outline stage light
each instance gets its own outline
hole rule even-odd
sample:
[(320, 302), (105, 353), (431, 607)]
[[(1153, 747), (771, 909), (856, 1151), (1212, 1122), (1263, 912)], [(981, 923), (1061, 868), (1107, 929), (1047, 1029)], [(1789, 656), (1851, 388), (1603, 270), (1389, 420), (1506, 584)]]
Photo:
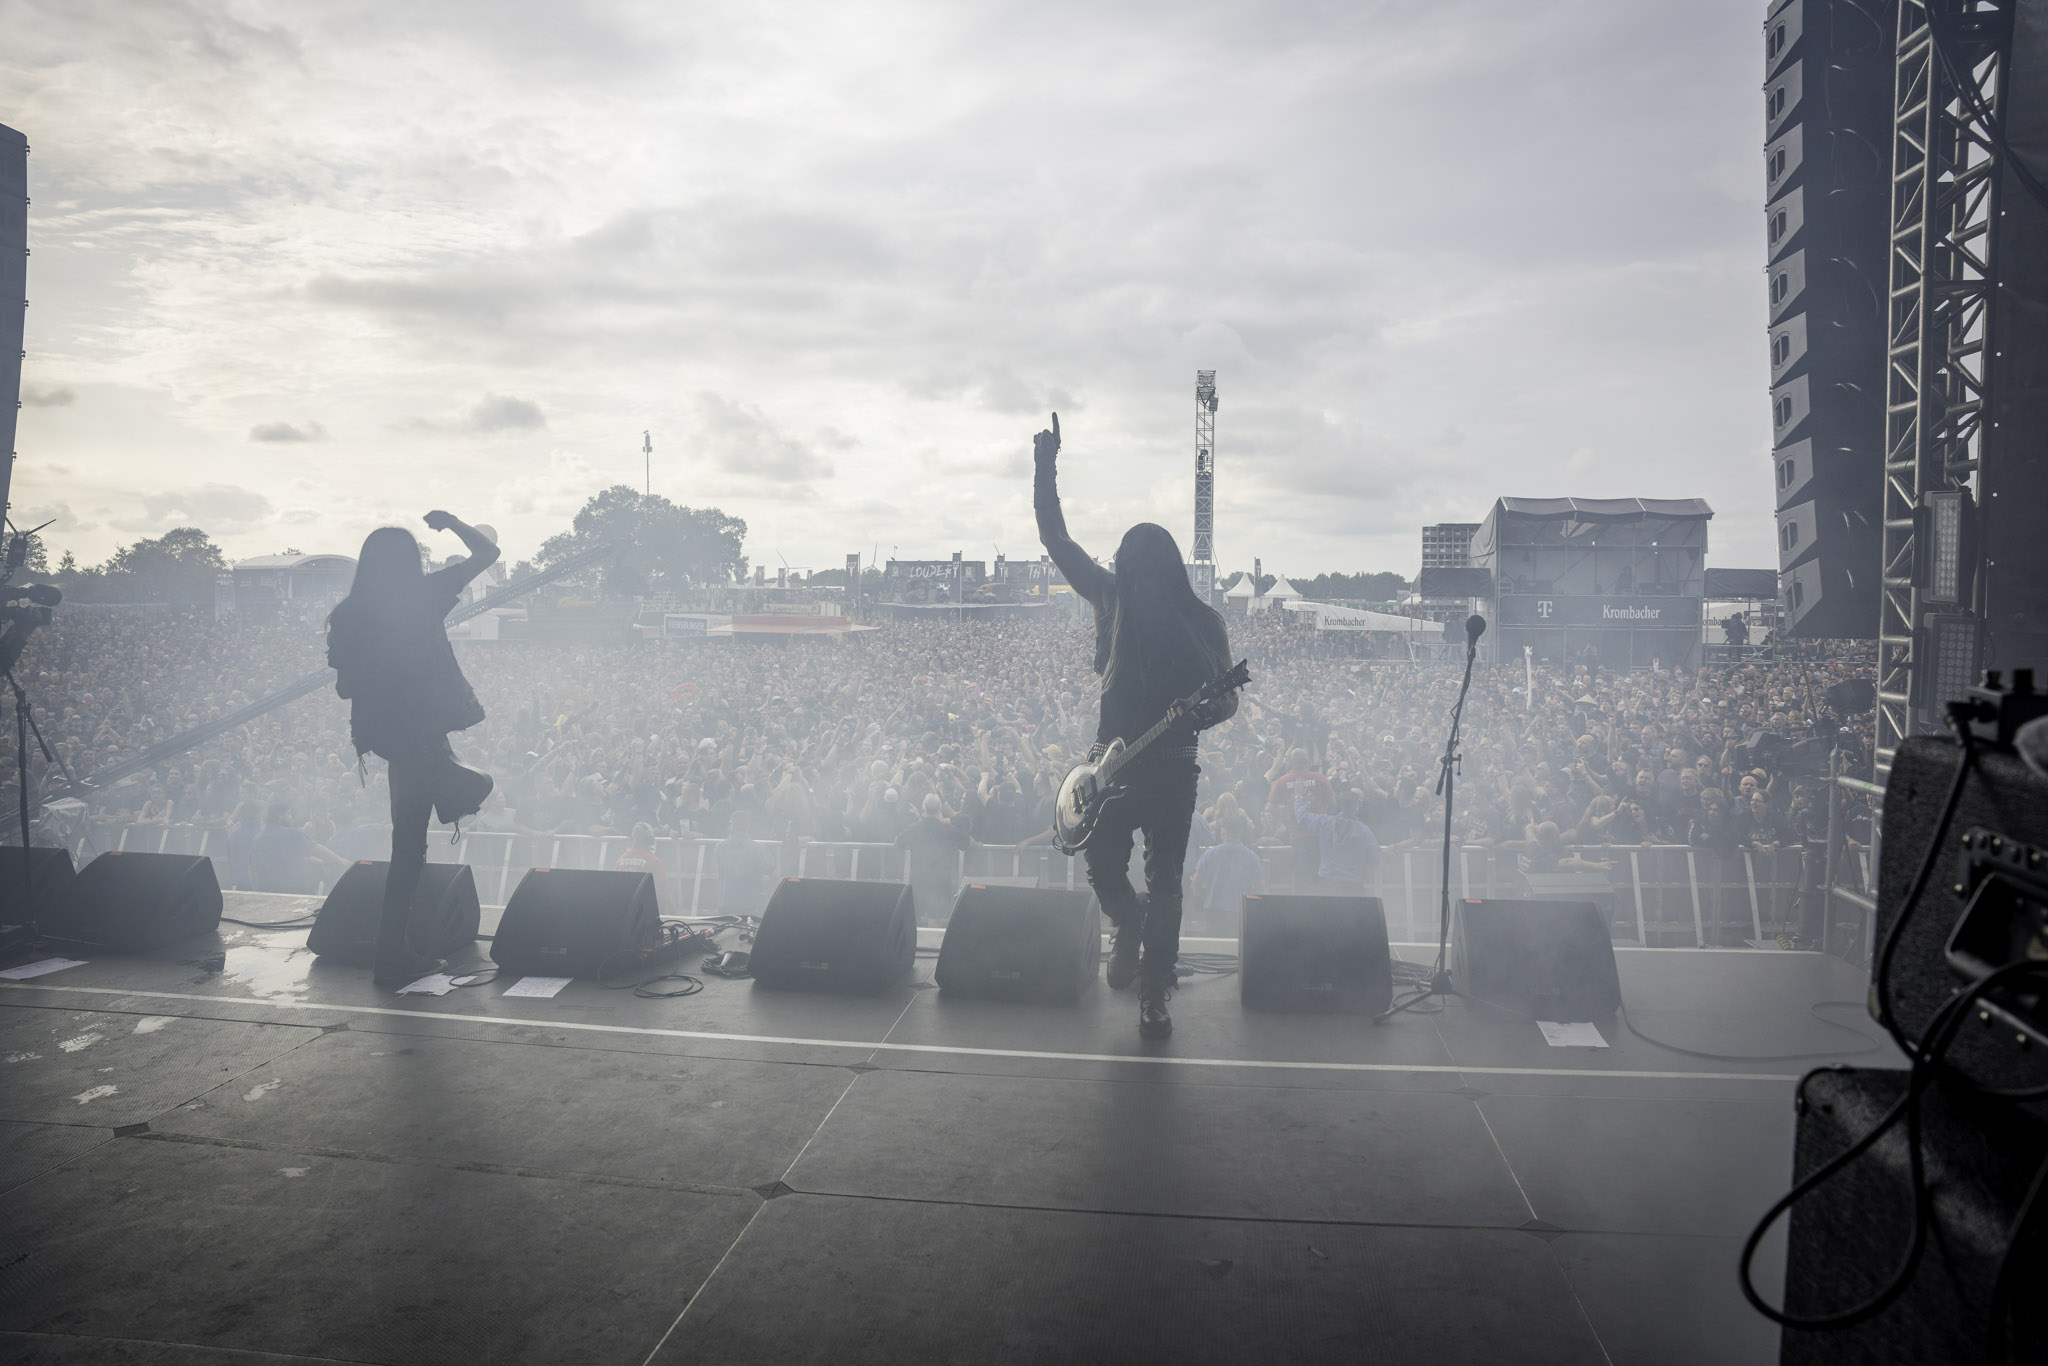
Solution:
[(1921, 499), (1925, 510), (1921, 544), (1923, 585), (1923, 601), (1951, 606), (1963, 602), (1963, 562), (1962, 549), (1965, 490), (1955, 489), (1926, 492)]

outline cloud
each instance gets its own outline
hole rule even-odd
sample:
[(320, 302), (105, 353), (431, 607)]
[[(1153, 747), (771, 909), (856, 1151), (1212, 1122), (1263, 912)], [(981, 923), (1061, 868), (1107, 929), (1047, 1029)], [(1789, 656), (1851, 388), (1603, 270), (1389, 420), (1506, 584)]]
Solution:
[(493, 434), (510, 431), (529, 432), (538, 430), (546, 425), (546, 417), (536, 403), (514, 397), (490, 394), (471, 409), (463, 424), (470, 431), (482, 434)]
[(794, 490), (835, 473), (832, 464), (803, 442), (782, 431), (757, 408), (708, 392), (699, 395), (696, 406), (698, 440), (716, 469), (747, 479), (766, 482)]
[(319, 422), (309, 422), (303, 427), (280, 421), (260, 424), (250, 429), (249, 440), (261, 443), (304, 443), (326, 441), (329, 434)]
[(76, 397), (75, 391), (68, 385), (42, 385), (23, 383), (20, 394), (20, 400), (23, 405), (33, 407), (63, 407), (73, 405)]
[(269, 520), (274, 510), (269, 499), (260, 493), (237, 486), (214, 483), (194, 487), (141, 496), (144, 517), (113, 523), (119, 530), (151, 533), (176, 525), (193, 525), (212, 532), (243, 530)]

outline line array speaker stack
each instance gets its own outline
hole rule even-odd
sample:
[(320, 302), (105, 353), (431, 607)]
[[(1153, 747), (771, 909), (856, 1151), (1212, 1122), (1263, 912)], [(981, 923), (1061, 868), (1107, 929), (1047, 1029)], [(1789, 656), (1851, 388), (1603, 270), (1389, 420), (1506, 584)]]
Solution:
[(213, 932), (218, 925), (224, 904), (211, 859), (202, 855), (112, 852), (101, 853), (78, 873), (42, 927), (45, 937), (117, 952), (151, 951), (184, 939)]
[(661, 932), (655, 882), (650, 874), (631, 872), (534, 868), (525, 875), (508, 900), (492, 943), (491, 958), (506, 972), (563, 977), (597, 977), (606, 961), (624, 952), (653, 946)]
[(1621, 1003), (1617, 968), (1609, 929), (1598, 908), (1589, 902), (1472, 899), (1453, 904), (1452, 979), (1464, 994), (1526, 1018), (1563, 1022), (1597, 1021), (1614, 1015)]
[[(387, 861), (365, 861), (354, 863), (336, 883), (321, 907), (307, 942), (313, 953), (356, 966), (373, 965), (389, 866)], [(426, 864), (411, 906), (409, 937), (417, 952), (442, 958), (465, 950), (474, 944), (480, 927), (480, 906), (472, 872), (468, 865)]]
[(1072, 1003), (1098, 978), (1101, 950), (1101, 914), (1091, 892), (969, 884), (957, 897), (933, 975), (943, 993), (1040, 1002)]
[(1392, 990), (1390, 952), (1382, 900), (1375, 897), (1332, 897), (1250, 894), (1243, 897), (1239, 952), (1240, 999), (1245, 1009), (1281, 1012), (1349, 1012), (1375, 1014), (1388, 1008)]
[[(68, 849), (32, 846), (24, 852), (19, 846), (0, 847), (0, 924), (25, 924), (46, 919), (62, 898), (77, 875)], [(24, 858), (27, 864), (28, 892), (24, 890)]]
[(1888, 243), (1895, 0), (1772, 0), (1764, 27), (1767, 281), (1772, 426), (1781, 592), (1791, 633), (1807, 637), (1873, 637), (1879, 623), (1880, 529), (1884, 469)]
[(25, 335), (27, 240), (27, 140), (21, 132), (0, 124), (0, 508), (4, 508), (9, 500)]
[(754, 981), (768, 987), (858, 994), (880, 992), (909, 974), (915, 957), (916, 929), (912, 892), (906, 884), (800, 878), (783, 879), (771, 896), (752, 945), (749, 969)]

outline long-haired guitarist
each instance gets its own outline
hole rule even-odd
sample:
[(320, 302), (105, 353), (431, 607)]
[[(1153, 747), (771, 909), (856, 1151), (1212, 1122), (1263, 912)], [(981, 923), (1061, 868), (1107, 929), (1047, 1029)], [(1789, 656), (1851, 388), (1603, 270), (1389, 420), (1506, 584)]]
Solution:
[[(1097, 564), (1068, 534), (1055, 485), (1060, 422), (1054, 413), (1051, 429), (1035, 435), (1035, 508), (1041, 541), (1070, 586), (1095, 608), (1094, 668), (1103, 681), (1095, 754), (1115, 740), (1133, 741), (1166, 715), (1168, 709), (1230, 666), (1229, 642), (1221, 615), (1195, 595), (1177, 544), (1167, 529), (1151, 523), (1136, 524), (1123, 536), (1110, 571)], [(1161, 1038), (1173, 1028), (1166, 1004), (1174, 979), (1182, 914), (1182, 877), (1197, 788), (1197, 732), (1225, 721), (1237, 710), (1233, 691), (1193, 716), (1185, 734), (1161, 739), (1124, 769), (1125, 798), (1106, 811), (1103, 822), (1084, 849), (1088, 879), (1112, 928), (1108, 982), (1113, 989), (1140, 983), (1140, 1033)], [(1133, 889), (1127, 872), (1136, 831), (1145, 833), (1145, 898)]]

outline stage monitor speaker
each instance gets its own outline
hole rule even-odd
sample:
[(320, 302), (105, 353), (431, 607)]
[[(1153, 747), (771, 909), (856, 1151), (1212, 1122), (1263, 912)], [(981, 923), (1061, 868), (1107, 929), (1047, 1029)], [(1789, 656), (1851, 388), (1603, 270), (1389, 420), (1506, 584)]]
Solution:
[[(1778, 1359), (1782, 1366), (1921, 1366), (1925, 1363), (2042, 1362), (2048, 1347), (2038, 1285), (2038, 1259), (2030, 1275), (2025, 1247), (2015, 1251), (2011, 1304), (2029, 1322), (2023, 1341), (1994, 1346), (1989, 1320), (1999, 1255), (2040, 1161), (2041, 1129), (2010, 1105), (1974, 1097), (1962, 1087), (1928, 1086), (1920, 1103), (1920, 1144), (1936, 1194), (1924, 1207), (1931, 1232), (1911, 1277), (1895, 1301), (1861, 1322), (1834, 1331), (1785, 1330)], [(1783, 1304), (1795, 1316), (1822, 1317), (1863, 1303), (1891, 1276), (1913, 1234), (1915, 1199), (1905, 1123), (1897, 1123), (1863, 1155), (1797, 1202), (1790, 1212)], [(1827, 1068), (1810, 1071), (1798, 1085), (1793, 1181), (1803, 1180), (1867, 1135), (1901, 1099), (1909, 1082), (1904, 1069)]]
[[(371, 966), (374, 962), (389, 862), (364, 860), (350, 866), (329, 893), (308, 936), (307, 946), (316, 954), (357, 966)], [(414, 950), (435, 957), (446, 957), (469, 949), (478, 937), (480, 918), (479, 901), (471, 869), (467, 866), (429, 863), (424, 869), (412, 904), (409, 936)]]
[(1392, 992), (1390, 950), (1382, 900), (1375, 897), (1333, 897), (1250, 894), (1243, 897), (1239, 952), (1240, 999), (1246, 1009), (1282, 1012), (1348, 1012), (1376, 1014), (1389, 1007)]
[(1616, 962), (1609, 929), (1597, 907), (1588, 901), (1474, 900), (1454, 903), (1452, 972), (1454, 985), (1466, 995), (1529, 1018), (1562, 1022), (1599, 1020), (1614, 1015), (1621, 1002)]
[(152, 950), (217, 929), (224, 903), (211, 859), (206, 856), (112, 851), (101, 854), (80, 870), (42, 928), (45, 937), (116, 952)]
[(48, 918), (74, 880), (76, 872), (68, 849), (32, 846), (25, 852), (30, 882), (24, 886), (24, 851), (18, 846), (0, 847), (0, 924), (23, 924), (42, 921)]
[(656, 887), (651, 874), (633, 872), (534, 868), (524, 876), (508, 900), (492, 942), (491, 957), (506, 972), (590, 979), (614, 956), (653, 945), (661, 934)]
[(1072, 1003), (1098, 978), (1101, 953), (1101, 915), (1091, 891), (1044, 890), (974, 883), (960, 891), (944, 934), (934, 976), (942, 992), (1009, 1000)]
[(917, 945), (914, 905), (909, 886), (898, 883), (789, 878), (778, 884), (766, 907), (752, 947), (749, 969), (756, 982), (769, 987), (851, 993), (878, 993), (909, 974)]

